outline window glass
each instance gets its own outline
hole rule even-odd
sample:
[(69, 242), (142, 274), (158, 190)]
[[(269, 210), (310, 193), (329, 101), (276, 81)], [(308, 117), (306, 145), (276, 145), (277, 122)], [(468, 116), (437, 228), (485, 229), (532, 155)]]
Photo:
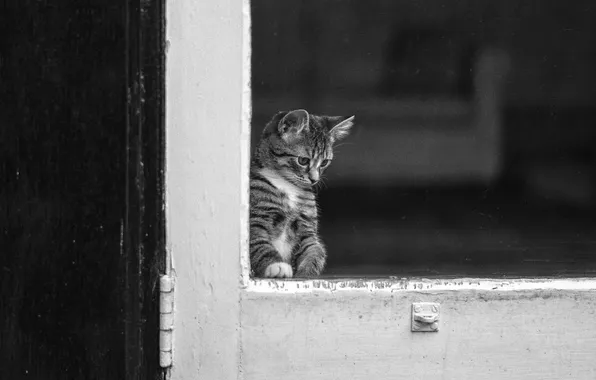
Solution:
[(323, 186), (318, 186), (321, 238), (329, 250), (325, 276), (465, 276), (591, 275), (596, 269), (596, 128), (596, 36), (595, 11), (588, 0), (560, 3), (495, 2), (486, 0), (430, 1), (381, 0), (367, 1), (319, 1), (281, 2), (273, 0), (252, 1), (252, 87), (253, 97), (252, 148), (256, 146), (264, 126), (280, 110), (304, 109), (316, 115), (355, 116), (353, 131), (337, 146)]

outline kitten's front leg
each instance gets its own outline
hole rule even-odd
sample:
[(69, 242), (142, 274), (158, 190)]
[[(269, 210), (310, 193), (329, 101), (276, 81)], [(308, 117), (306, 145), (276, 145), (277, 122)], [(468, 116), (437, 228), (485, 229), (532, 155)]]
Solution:
[(251, 267), (256, 277), (273, 278), (291, 278), (293, 275), (293, 271), (291, 266), (283, 261), (279, 254), (272, 245), (266, 243), (259, 246), (255, 246), (251, 247)]
[(321, 274), (324, 268), (326, 261), (326, 252), (325, 248), (314, 233), (313, 235), (308, 235), (303, 238), (296, 256), (296, 277), (315, 277)]
[(250, 252), (251, 267), (256, 277), (275, 278), (290, 278), (293, 276), (293, 272), (292, 268), (289, 264), (285, 263), (275, 248), (270, 242), (268, 235), (259, 227), (251, 227)]

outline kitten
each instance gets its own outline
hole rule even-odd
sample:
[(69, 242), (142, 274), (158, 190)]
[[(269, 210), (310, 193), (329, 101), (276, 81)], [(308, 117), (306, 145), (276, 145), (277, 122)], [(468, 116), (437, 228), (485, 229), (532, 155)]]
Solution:
[(304, 110), (300, 109), (294, 111), (277, 113), (266, 126), (254, 154), (251, 166), (250, 189), (250, 257), (252, 273), (257, 277), (281, 278), (318, 276), (323, 270), (326, 260), (326, 250), (318, 235), (318, 222), (317, 207), (314, 187), (320, 180), (322, 174), (333, 158), (333, 144), (347, 136), (353, 124), (354, 117), (334, 117), (313, 115)]

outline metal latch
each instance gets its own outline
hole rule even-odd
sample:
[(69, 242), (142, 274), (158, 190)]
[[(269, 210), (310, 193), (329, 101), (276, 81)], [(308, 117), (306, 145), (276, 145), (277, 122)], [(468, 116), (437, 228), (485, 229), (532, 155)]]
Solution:
[(436, 332), (439, 328), (440, 305), (438, 303), (424, 302), (417, 303), (413, 303), (412, 308), (411, 331), (416, 332)]
[(172, 367), (173, 336), (174, 318), (174, 279), (170, 276), (164, 275), (160, 277), (160, 336), (159, 340), (160, 352), (160, 366), (164, 368)]

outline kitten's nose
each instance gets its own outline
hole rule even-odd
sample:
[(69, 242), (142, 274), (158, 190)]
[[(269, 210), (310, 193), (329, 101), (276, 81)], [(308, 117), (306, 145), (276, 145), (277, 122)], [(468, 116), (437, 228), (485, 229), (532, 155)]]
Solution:
[(309, 178), (312, 184), (315, 184), (319, 179), (319, 175), (318, 171), (313, 169), (309, 173)]

